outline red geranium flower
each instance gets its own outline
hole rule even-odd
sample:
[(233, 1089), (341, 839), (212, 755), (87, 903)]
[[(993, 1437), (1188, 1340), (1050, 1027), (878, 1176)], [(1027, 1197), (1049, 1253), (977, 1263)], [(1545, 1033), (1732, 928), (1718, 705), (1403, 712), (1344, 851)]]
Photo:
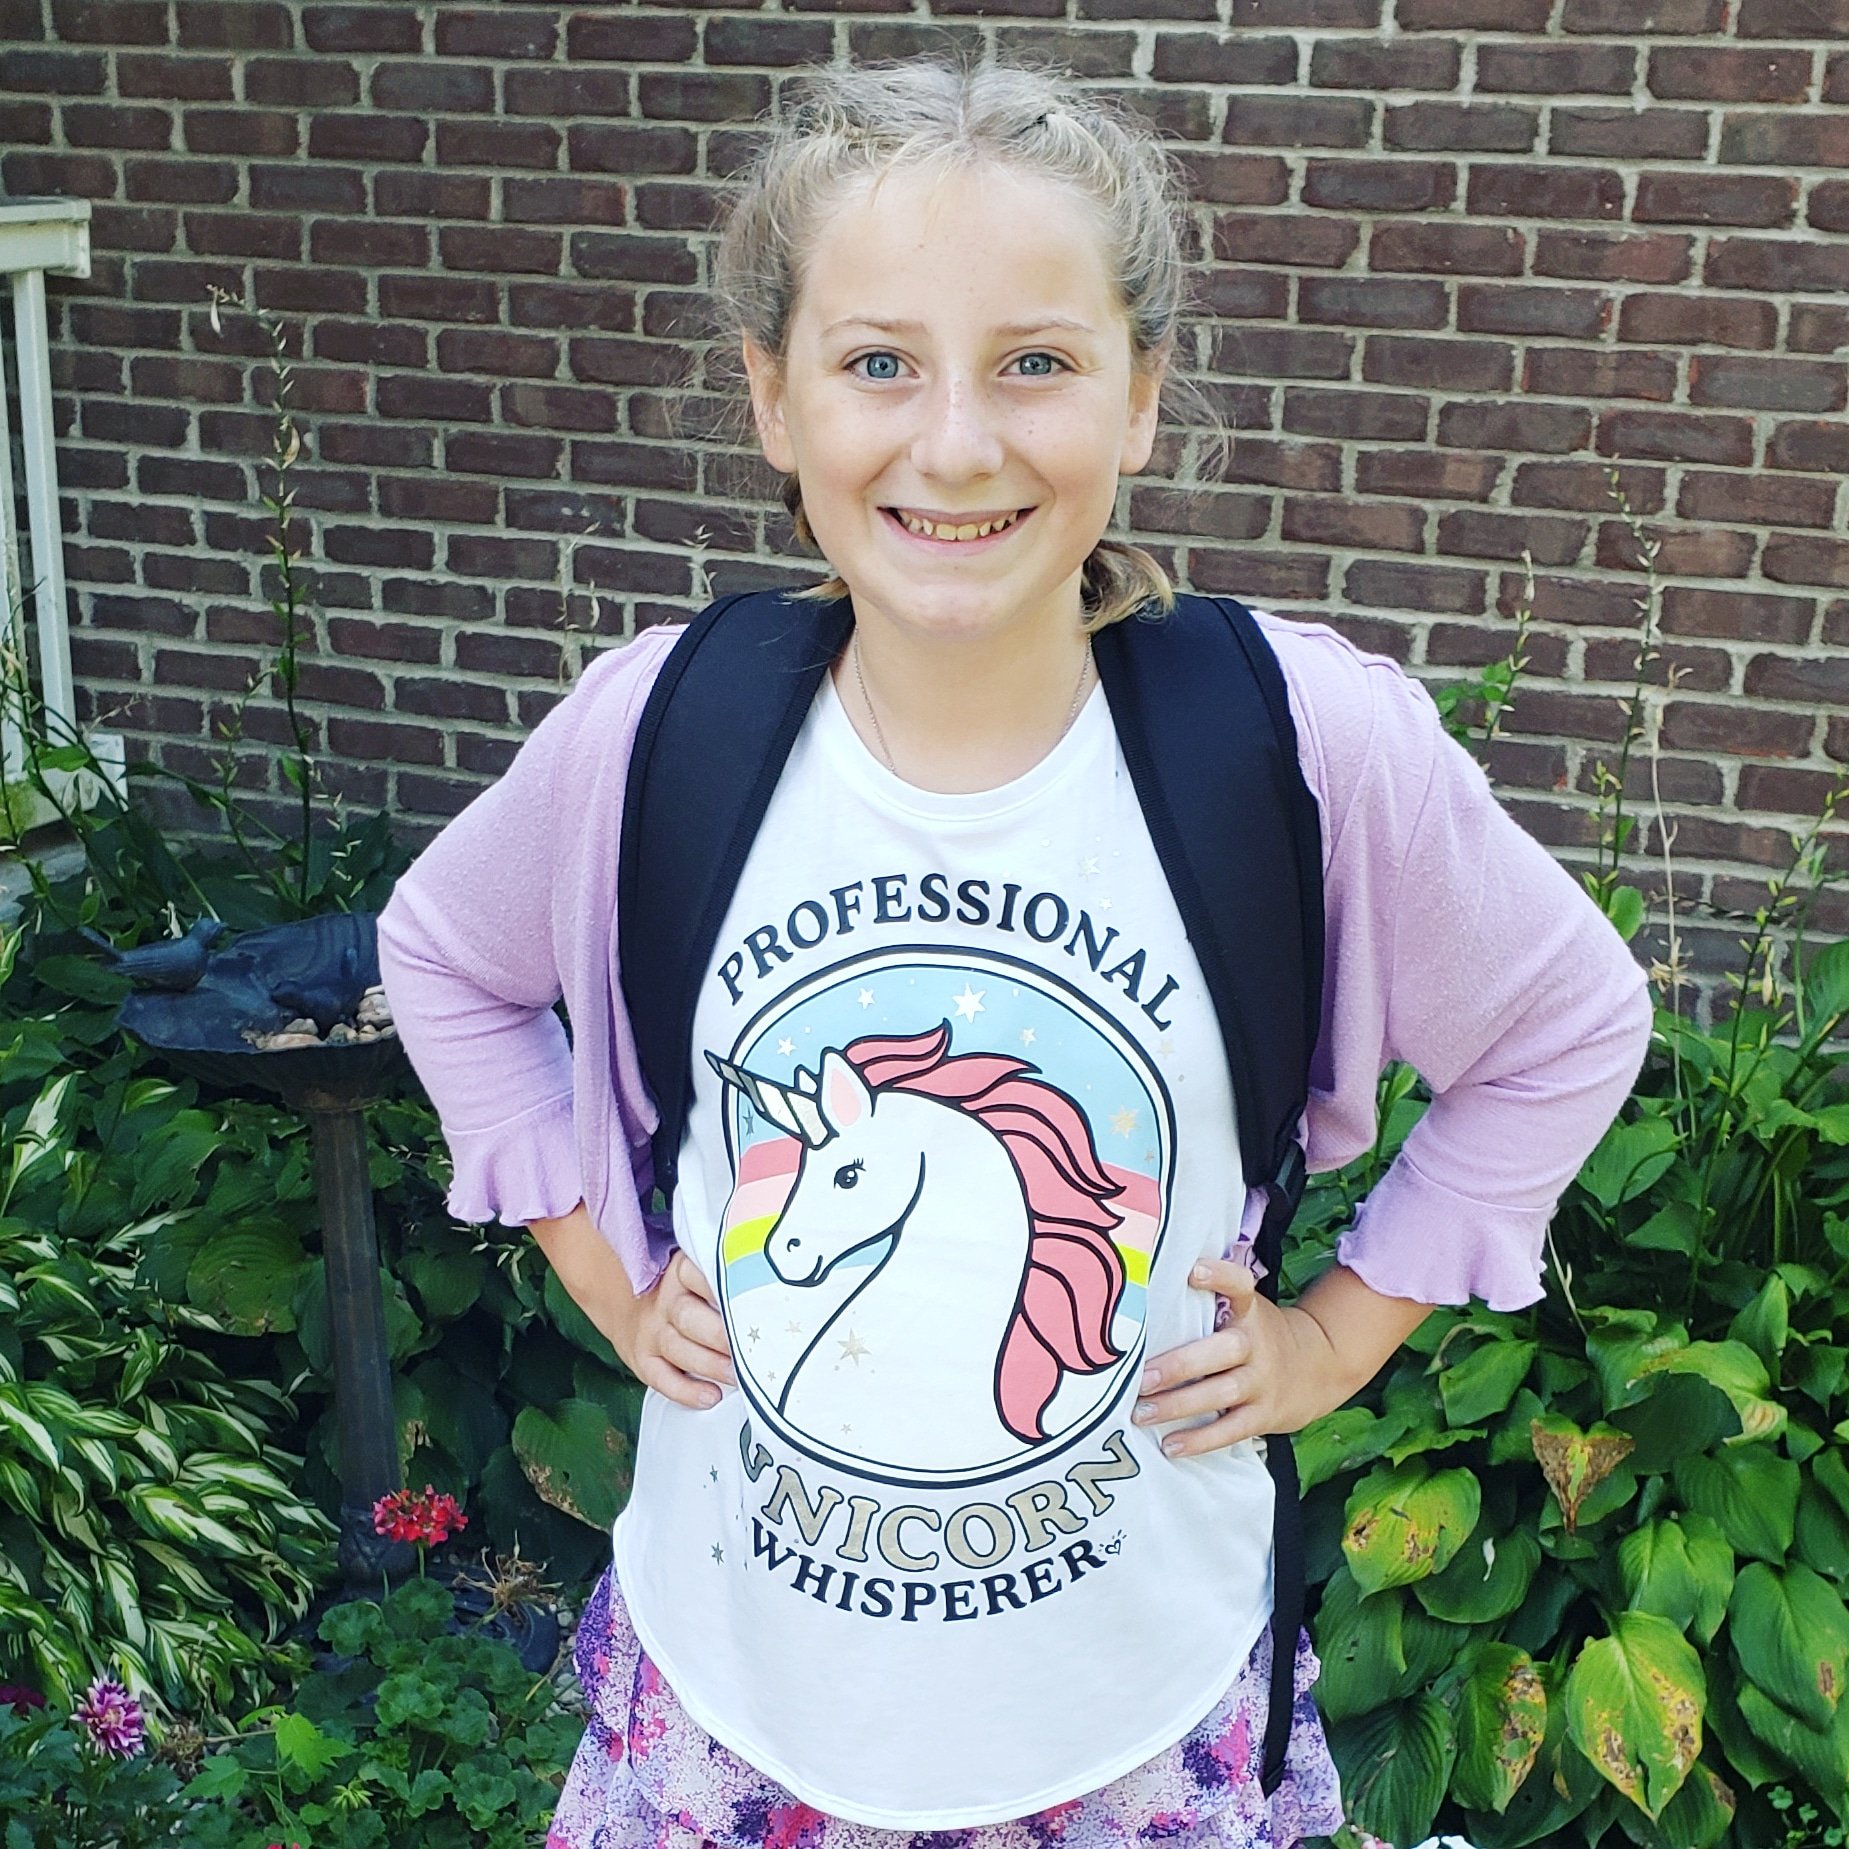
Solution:
[(456, 1499), (446, 1492), (437, 1492), (428, 1483), (421, 1492), (406, 1489), (388, 1493), (373, 1505), (373, 1519), (375, 1532), (394, 1541), (415, 1543), (421, 1546), (440, 1544), (467, 1526), (467, 1519)]

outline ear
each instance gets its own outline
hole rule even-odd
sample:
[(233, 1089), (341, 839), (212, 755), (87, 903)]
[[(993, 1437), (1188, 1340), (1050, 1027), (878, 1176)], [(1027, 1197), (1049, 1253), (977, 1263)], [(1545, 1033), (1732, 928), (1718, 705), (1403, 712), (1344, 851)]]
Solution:
[(747, 335), (742, 337), (741, 350), (749, 380), (754, 417), (761, 445), (767, 459), (773, 467), (786, 474), (794, 473), (796, 466), (794, 450), (790, 443), (784, 418), (781, 373), (776, 358)]
[(1134, 475), (1147, 467), (1153, 452), (1160, 416), (1160, 395), (1172, 349), (1165, 345), (1146, 368), (1133, 367), (1130, 378), (1127, 428), (1119, 474)]
[(823, 1116), (832, 1131), (838, 1132), (852, 1127), (872, 1110), (872, 1094), (857, 1071), (838, 1051), (830, 1049), (824, 1053), (820, 1074), (820, 1103)]

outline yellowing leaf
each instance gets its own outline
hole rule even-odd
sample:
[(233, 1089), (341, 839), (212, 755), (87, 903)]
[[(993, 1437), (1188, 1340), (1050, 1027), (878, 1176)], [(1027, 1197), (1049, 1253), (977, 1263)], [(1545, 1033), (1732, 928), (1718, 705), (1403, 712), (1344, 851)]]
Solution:
[(1530, 1429), (1534, 1455), (1562, 1510), (1567, 1533), (1576, 1532), (1578, 1516), (1589, 1493), (1614, 1470), (1635, 1447), (1632, 1437), (1600, 1421), (1588, 1433), (1558, 1414), (1532, 1419)]
[(1461, 1468), (1428, 1474), (1423, 1462), (1413, 1460), (1389, 1470), (1373, 1472), (1358, 1484), (1348, 1500), (1341, 1544), (1358, 1585), (1365, 1593), (1414, 1582), (1444, 1569), (1474, 1529), (1480, 1515), (1481, 1491), (1475, 1475)]
[(1653, 1614), (1626, 1611), (1614, 1619), (1611, 1635), (1587, 1642), (1575, 1662), (1565, 1689), (1568, 1726), (1576, 1746), (1609, 1782), (1655, 1821), (1683, 1783), (1700, 1752), (1707, 1686), (1697, 1654), (1674, 1624)]

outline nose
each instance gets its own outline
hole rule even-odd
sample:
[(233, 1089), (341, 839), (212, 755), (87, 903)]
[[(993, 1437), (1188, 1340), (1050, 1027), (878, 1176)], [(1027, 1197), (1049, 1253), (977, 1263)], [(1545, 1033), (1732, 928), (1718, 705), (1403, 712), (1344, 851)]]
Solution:
[(999, 474), (1006, 458), (996, 407), (979, 383), (960, 371), (940, 373), (919, 400), (919, 425), (913, 444), (913, 462), (922, 479), (954, 482)]

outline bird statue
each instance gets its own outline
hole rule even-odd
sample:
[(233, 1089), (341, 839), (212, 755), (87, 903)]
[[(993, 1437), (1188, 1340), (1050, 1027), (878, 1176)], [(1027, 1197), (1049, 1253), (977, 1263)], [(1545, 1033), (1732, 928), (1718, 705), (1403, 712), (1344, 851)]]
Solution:
[(223, 920), (210, 916), (197, 919), (181, 937), (157, 940), (122, 951), (90, 926), (79, 926), (80, 934), (103, 954), (109, 966), (125, 975), (136, 987), (178, 992), (194, 989), (206, 971), (209, 950), (227, 928)]

